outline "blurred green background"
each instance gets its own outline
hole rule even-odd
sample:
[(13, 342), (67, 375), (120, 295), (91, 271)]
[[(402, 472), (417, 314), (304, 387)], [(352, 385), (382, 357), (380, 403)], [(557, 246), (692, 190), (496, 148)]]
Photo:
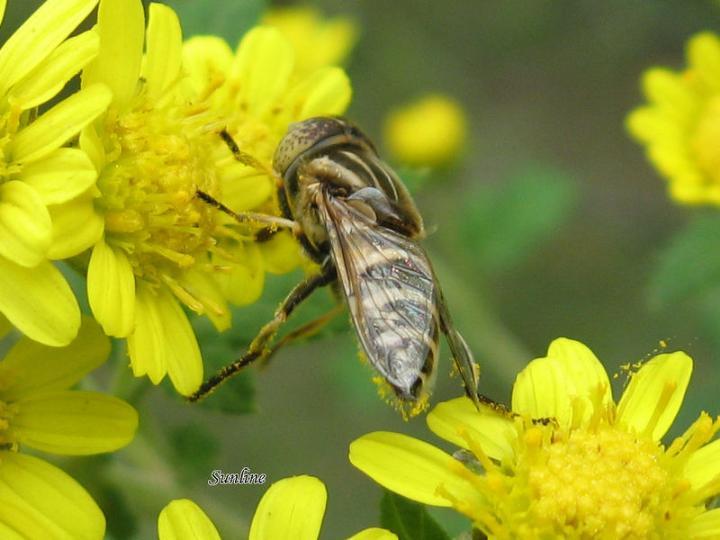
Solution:
[[(641, 102), (639, 75), (651, 65), (683, 66), (685, 40), (699, 30), (720, 30), (720, 6), (710, 1), (633, 1), (506, 0), (501, 2), (406, 0), (315, 1), (328, 15), (352, 16), (360, 27), (360, 39), (347, 66), (355, 94), (348, 114), (379, 143), (386, 113), (429, 91), (453, 95), (465, 108), (470, 129), (466, 151), (457, 165), (410, 183), (430, 233), (426, 243), (458, 328), (466, 336), (482, 368), (481, 391), (499, 400), (508, 401), (515, 374), (532, 358), (544, 355), (549, 342), (560, 335), (579, 339), (592, 348), (612, 374), (622, 364), (652, 357), (665, 339), (669, 350), (685, 350), (695, 359), (695, 373), (683, 408), (671, 434), (680, 434), (702, 409), (718, 414), (720, 369), (720, 210), (679, 207), (667, 198), (663, 181), (644, 159), (642, 148), (625, 133), (624, 115)], [(348, 464), (347, 449), (353, 439), (374, 430), (402, 431), (446, 447), (426, 427), (422, 416), (407, 423), (378, 397), (369, 369), (359, 362), (354, 338), (344, 322), (322, 338), (281, 351), (266, 370), (236, 382), (248, 396), (254, 386), (254, 413), (235, 416), (184, 403), (171, 393), (127, 382), (127, 392), (141, 412), (141, 434), (136, 443), (112, 458), (66, 460), (63, 465), (95, 494), (108, 515), (110, 534), (117, 538), (152, 538), (157, 514), (170, 498), (191, 497), (205, 508), (226, 538), (242, 538), (264, 486), (207, 486), (210, 471), (238, 472), (245, 466), (268, 475), (270, 481), (297, 474), (313, 474), (325, 481), (330, 495), (321, 538), (340, 538), (379, 523), (380, 488)], [(199, 321), (205, 353), (217, 364), (233, 360), (300, 275), (269, 276), (261, 303), (236, 311), (235, 324), (224, 339), (216, 337)], [(185, 26), (237, 40), (266, 6), (259, 0), (175, 0)], [(450, 363), (444, 346), (434, 402), (461, 395), (460, 380), (449, 377)], [(10, 1), (3, 36), (41, 2)], [(447, 511), (432, 512), (453, 535), (468, 525)], [(324, 292), (298, 315), (317, 312), (330, 302)], [(125, 363), (122, 350), (113, 361)]]

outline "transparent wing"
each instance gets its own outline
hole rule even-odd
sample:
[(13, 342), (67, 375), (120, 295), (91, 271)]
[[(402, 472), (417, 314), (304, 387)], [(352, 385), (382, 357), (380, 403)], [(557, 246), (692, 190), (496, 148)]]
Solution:
[(400, 396), (406, 399), (417, 399), (424, 382), (433, 375), (438, 343), (437, 288), (428, 258), (420, 246), (389, 229), (379, 227), (369, 218), (345, 202), (326, 194), (321, 200), (318, 210), (328, 232), (330, 245), (338, 274), (360, 342), (370, 362), (387, 381), (393, 385)]

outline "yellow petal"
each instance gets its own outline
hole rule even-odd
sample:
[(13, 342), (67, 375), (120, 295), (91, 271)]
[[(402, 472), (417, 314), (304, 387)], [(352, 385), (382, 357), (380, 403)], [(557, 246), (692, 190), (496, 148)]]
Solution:
[(377, 528), (370, 528), (359, 532), (352, 536), (347, 539), (350, 540), (397, 540), (398, 536), (391, 532), (385, 529)]
[(97, 0), (48, 0), (33, 13), (5, 43), (0, 50), (0, 94), (4, 94), (7, 89), (11, 87), (40, 63), (63, 41), (92, 10), (97, 5)]
[(562, 427), (569, 427), (572, 421), (572, 406), (570, 397), (568, 393), (567, 381), (560, 363), (551, 358), (546, 357), (533, 360), (519, 373), (513, 386), (512, 401), (512, 410), (520, 414), (535, 418), (555, 418)]
[(44, 260), (52, 239), (52, 227), (49, 213), (41, 197), (35, 189), (20, 181), (14, 180), (0, 184), (0, 255), (22, 266), (31, 267), (35, 266)]
[(79, 381), (88, 373), (100, 366), (108, 357), (110, 350), (110, 342), (96, 322), (88, 317), (84, 317), (80, 330), (76, 338), (69, 345), (60, 348), (42, 345), (27, 338), (20, 339), (12, 348), (0, 364), (0, 380), (2, 380), (2, 398), (7, 401), (16, 401), (23, 397), (43, 392), (49, 392), (67, 389)]
[(136, 376), (147, 374), (154, 384), (158, 384), (165, 374), (169, 374), (171, 380), (177, 391), (183, 395), (189, 395), (197, 389), (202, 381), (202, 363), (198, 345), (188, 319), (176, 299), (164, 290), (153, 292), (148, 286), (138, 285), (136, 293), (137, 299), (135, 317), (136, 324), (134, 331), (128, 338), (128, 344), (131, 360), (131, 365)]
[(98, 55), (83, 73), (83, 87), (96, 83), (103, 83), (109, 87), (112, 93), (114, 104), (122, 111), (136, 91), (141, 63), (144, 38), (144, 16), (142, 4), (139, 0), (102, 0), (98, 12), (98, 24), (96, 28), (100, 38), (100, 49)]
[(677, 74), (663, 68), (651, 68), (643, 74), (643, 88), (649, 100), (660, 107), (675, 118), (681, 118), (694, 112), (697, 107), (697, 101), (689, 89), (682, 74)]
[(194, 298), (200, 301), (203, 307), (203, 313), (206, 314), (218, 331), (223, 331), (229, 328), (231, 323), (231, 314), (224, 297), (217, 282), (213, 278), (211, 274), (197, 270), (190, 270), (185, 273), (181, 281), (182, 287)]
[(65, 346), (76, 336), (80, 325), (80, 310), (71, 290), (61, 273), (50, 262), (45, 262), (31, 269), (21, 267), (5, 259), (0, 256), (0, 310), (19, 330), (32, 339), (51, 346)]
[(712, 540), (717, 540), (720, 536), (720, 508), (716, 508), (711, 510), (702, 512), (691, 521), (686, 532), (688, 538), (695, 540), (707, 539)]
[(275, 274), (284, 274), (289, 272), (296, 268), (302, 261), (301, 249), (292, 234), (286, 231), (280, 231), (266, 241), (259, 244), (260, 250), (262, 254), (264, 265), (266, 271)]
[(669, 354), (661, 354), (644, 364), (638, 372), (633, 375), (618, 405), (616, 421), (627, 429), (639, 434), (648, 434), (655, 440), (660, 440), (671, 426), (681, 406), (692, 373), (692, 359), (681, 351)]
[(95, 210), (93, 202), (94, 197), (91, 190), (71, 201), (56, 205), (52, 205), (48, 207), (52, 221), (53, 231), (52, 243), (47, 253), (48, 259), (59, 260), (75, 256), (96, 244), (102, 237), (104, 229), (104, 222), (102, 218)]
[(231, 71), (231, 78), (242, 83), (241, 90), (241, 105), (247, 106), (250, 113), (254, 115), (261, 115), (268, 111), (272, 105), (282, 94), (286, 89), (294, 63), (294, 55), (291, 45), (276, 29), (267, 27), (255, 27), (246, 34), (239, 46), (237, 56)]
[(349, 105), (352, 94), (351, 84), (347, 75), (342, 69), (335, 67), (328, 67), (316, 71), (290, 92), (288, 100), (292, 120), (299, 120), (315, 116), (336, 115), (343, 114)]
[(16, 103), (24, 110), (36, 107), (46, 102), (59, 93), (66, 83), (97, 55), (99, 47), (99, 39), (97, 33), (93, 31), (87, 31), (64, 42), (49, 56), (11, 90), (11, 100)]
[(65, 390), (33, 394), (16, 402), (17, 412), (11, 422), (12, 435), (19, 443), (45, 452), (63, 455), (88, 455), (113, 451), (123, 447), (131, 442), (137, 429), (138, 417), (134, 408), (121, 399), (95, 392)]
[(95, 168), (85, 152), (75, 148), (60, 148), (43, 159), (30, 164), (24, 168), (19, 176), (20, 180), (34, 188), (45, 205), (63, 203), (81, 194), (94, 184), (97, 176)]
[(182, 36), (180, 24), (177, 16), (171, 8), (157, 3), (151, 3), (149, 9), (149, 22), (147, 32), (147, 51), (142, 71), (143, 76), (146, 81), (146, 90), (149, 99), (156, 99), (162, 96), (166, 89), (179, 78), (180, 72), (182, 49)]
[(405, 435), (386, 432), (373, 432), (351, 442), (349, 457), (351, 463), (382, 486), (407, 498), (429, 505), (448, 507), (452, 505), (450, 500), (437, 492), (440, 487), (456, 499), (471, 504), (482, 504), (483, 501), (479, 492), (468, 479), (468, 474), (461, 474), (464, 466), (449, 455), (433, 446)]
[[(222, 289), (223, 295), (232, 303), (236, 305), (245, 305), (253, 303), (259, 298), (263, 288), (265, 275), (262, 256), (259, 248), (255, 242), (236, 245), (233, 252), (242, 264), (229, 265), (231, 270), (217, 275), (217, 280)], [(215, 257), (213, 262), (222, 266), (228, 265), (221, 257)]]
[(4, 17), (6, 6), (6, 0), (0, 0), (0, 21), (1, 23), (4, 18)]
[(470, 437), (480, 445), (483, 450), (489, 457), (502, 461), (513, 455), (513, 443), (517, 437), (517, 432), (510, 420), (495, 413), (479, 412), (473, 403), (467, 397), (463, 397), (440, 403), (428, 414), (427, 419), (428, 426), (434, 433), (456, 445), (466, 449), (470, 449), (465, 435)]
[(720, 41), (717, 36), (709, 32), (702, 32), (693, 36), (689, 41), (687, 46), (689, 63), (694, 69), (703, 82), (716, 91), (720, 89)]
[(706, 484), (714, 480), (720, 476), (720, 438), (698, 449), (691, 455), (686, 464), (683, 475), (692, 484), (692, 488), (696, 490), (700, 489)]
[(250, 529), (249, 540), (274, 540), (279, 539), (308, 540), (317, 540), (325, 510), (327, 495), (324, 484), (315, 477), (307, 476), (298, 476), (286, 478), (272, 484), (263, 496), (256, 510)]
[(103, 85), (94, 85), (83, 89), (60, 102), (18, 133), (11, 144), (11, 151), (13, 159), (20, 162), (29, 163), (50, 154), (80, 132), (87, 125), (105, 111), (112, 97), (108, 89)]
[(101, 240), (93, 249), (88, 268), (87, 281), (89, 302), (94, 315), (105, 331), (107, 335), (118, 337), (127, 337), (133, 329), (135, 321), (135, 277), (131, 266), (126, 256), (121, 250), (115, 249)]
[(236, 213), (254, 209), (269, 199), (272, 193), (272, 184), (267, 175), (258, 174), (253, 170), (248, 174), (248, 167), (239, 163), (235, 162), (221, 168), (220, 180), (222, 187), (223, 198)]
[(189, 77), (188, 82), (196, 92), (200, 92), (213, 81), (224, 78), (224, 74), (228, 72), (233, 60), (233, 53), (225, 40), (214, 36), (196, 36), (184, 41), (182, 49), (182, 65)]
[(95, 167), (96, 171), (101, 171), (106, 163), (106, 159), (105, 150), (101, 139), (98, 134), (94, 125), (90, 124), (80, 132), (79, 145), (82, 151), (86, 153)]
[(559, 364), (560, 370), (564, 373), (567, 387), (566, 391), (573, 402), (574, 415), (573, 420), (575, 426), (591, 417), (595, 406), (599, 406), (603, 412), (612, 402), (612, 398), (610, 382), (604, 367), (590, 349), (580, 342), (565, 338), (560, 338), (555, 340), (550, 344), (547, 355)]
[(61, 470), (37, 458), (4, 450), (0, 455), (0, 522), (9, 528), (19, 532), (24, 539), (43, 539), (58, 538), (78, 540), (99, 540), (104, 537), (105, 519), (101, 511), (91, 497), (79, 484)]
[(170, 502), (161, 512), (158, 518), (158, 534), (159, 540), (220, 540), (220, 535), (212, 522), (199, 506), (189, 499), (177, 499)]

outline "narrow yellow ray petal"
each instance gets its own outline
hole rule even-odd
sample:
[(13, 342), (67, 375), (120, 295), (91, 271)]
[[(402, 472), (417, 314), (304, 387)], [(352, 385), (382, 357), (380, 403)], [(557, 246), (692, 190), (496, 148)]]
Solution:
[(20, 181), (14, 180), (0, 184), (0, 255), (22, 266), (31, 267), (35, 266), (44, 260), (52, 239), (52, 226), (49, 214), (42, 198), (34, 188)]
[(286, 478), (272, 484), (263, 496), (257, 507), (250, 529), (249, 540), (272, 540), (284, 538), (296, 540), (317, 540), (325, 510), (327, 495), (324, 484), (316, 478), (309, 476), (298, 476)]
[(458, 446), (470, 450), (466, 436), (475, 440), (489, 457), (502, 461), (513, 455), (513, 444), (517, 437), (517, 432), (513, 425), (512, 421), (493, 412), (478, 411), (474, 404), (467, 397), (463, 397), (440, 403), (428, 414), (427, 419), (428, 426), (434, 433)]
[(83, 87), (96, 83), (103, 83), (110, 88), (113, 98), (113, 104), (121, 110), (126, 106), (136, 91), (141, 64), (145, 30), (143, 7), (141, 2), (133, 0), (103, 0), (100, 4), (96, 29), (100, 38), (100, 50), (94, 61), (89, 64), (83, 73)]
[(564, 427), (569, 426), (572, 421), (572, 406), (566, 379), (560, 362), (548, 357), (533, 360), (519, 373), (513, 386), (512, 401), (512, 411), (534, 418), (554, 418)]
[(158, 518), (158, 534), (159, 540), (220, 540), (220, 535), (212, 522), (200, 507), (190, 499), (178, 499), (170, 502), (161, 512)]
[(448, 507), (452, 505), (451, 501), (441, 494), (439, 488), (459, 500), (472, 504), (482, 504), (483, 499), (477, 488), (468, 480), (469, 471), (465, 474), (461, 474), (464, 466), (443, 451), (422, 441), (401, 434), (385, 432), (373, 432), (351, 442), (349, 456), (350, 462), (382, 486), (407, 498), (429, 505)]
[(328, 67), (316, 71), (289, 92), (287, 100), (290, 114), (293, 120), (303, 119), (315, 116), (336, 115), (343, 113), (350, 102), (352, 95), (352, 90), (349, 78), (342, 68)]
[(702, 513), (693, 519), (690, 523), (687, 532), (686, 530), (687, 538), (694, 540), (700, 540), (704, 539), (713, 540), (720, 538), (720, 508), (716, 508)]
[(2, 398), (7, 401), (15, 401), (25, 396), (41, 393), (67, 389), (80, 381), (83, 377), (106, 361), (110, 351), (110, 343), (98, 324), (92, 318), (84, 317), (77, 338), (65, 347), (52, 347), (41, 344), (24, 337), (15, 344), (0, 364), (0, 378), (3, 382)]
[(693, 489), (700, 489), (702, 486), (720, 476), (720, 438), (696, 450), (690, 457), (685, 467), (683, 476), (691, 482)]
[(105, 111), (112, 97), (108, 89), (103, 85), (94, 85), (83, 89), (64, 100), (46, 112), (31, 124), (20, 131), (13, 140), (11, 146), (11, 155), (14, 160), (25, 163), (29, 163), (48, 155), (75, 136), (87, 125)]
[(108, 335), (116, 337), (126, 337), (132, 332), (135, 322), (135, 277), (131, 266), (126, 256), (121, 250), (115, 249), (102, 240), (93, 248), (88, 268), (87, 277), (88, 297), (91, 308), (95, 317)]
[(0, 24), (4, 18), (4, 16), (6, 8), (6, 0), (0, 0)]
[(654, 440), (660, 440), (671, 426), (681, 406), (692, 372), (692, 359), (682, 351), (668, 354), (662, 354), (645, 363), (632, 377), (618, 405), (617, 414), (617, 423), (639, 434), (651, 430), (650, 434)]
[(147, 51), (142, 71), (147, 86), (146, 90), (149, 99), (159, 99), (171, 83), (176, 81), (180, 74), (182, 51), (182, 34), (180, 24), (177, 16), (171, 8), (157, 3), (151, 3), (149, 9), (149, 22), (147, 32)]
[(165, 353), (167, 372), (176, 390), (183, 395), (190, 395), (199, 387), (203, 380), (203, 366), (199, 348), (195, 335), (186, 315), (177, 300), (168, 293), (164, 292), (159, 294), (155, 301), (160, 324), (165, 337), (163, 345), (166, 349)]
[(242, 100), (241, 105), (247, 106), (250, 113), (260, 116), (267, 112), (271, 106), (286, 89), (294, 63), (294, 53), (291, 45), (276, 29), (268, 27), (255, 27), (246, 34), (239, 45), (237, 56), (231, 71), (231, 79), (244, 82), (241, 90)]
[(158, 313), (157, 294), (149, 287), (139, 282), (136, 287), (135, 322), (134, 331), (127, 337), (128, 350), (131, 362), (131, 367), (135, 376), (147, 375), (153, 384), (159, 384), (167, 372), (167, 362), (166, 357), (169, 345), (165, 342), (166, 337), (164, 331), (162, 322)]
[[(0, 509), (14, 509), (18, 512), (0, 510), (0, 522), (22, 532), (25, 538), (64, 538), (78, 540), (97, 540), (104, 537), (105, 519), (102, 512), (87, 492), (74, 480), (58, 468), (38, 458), (4, 450), (0, 455)], [(27, 517), (33, 520), (28, 522)]]
[(122, 400), (108, 395), (94, 392), (61, 390), (30, 395), (15, 403), (17, 410), (11, 425), (12, 435), (19, 443), (45, 452), (62, 455), (88, 455), (114, 451), (127, 445), (134, 437), (138, 421), (138, 415), (134, 408)]
[(297, 242), (291, 233), (284, 231), (280, 231), (272, 236), (269, 240), (261, 243), (259, 247), (263, 258), (264, 267), (267, 272), (280, 275), (288, 273), (298, 266), (302, 261), (301, 251)]
[(59, 148), (41, 160), (36, 161), (24, 167), (18, 179), (34, 188), (40, 197), (43, 203), (47, 205), (63, 203), (78, 196), (94, 184), (97, 176), (96, 170), (85, 152), (76, 148)]
[(5, 43), (0, 50), (0, 95), (4, 93), (45, 59), (77, 26), (92, 10), (98, 0), (48, 0), (33, 13)]
[(0, 310), (19, 330), (32, 339), (51, 346), (64, 346), (71, 342), (76, 335), (80, 326), (80, 310), (71, 290), (61, 273), (50, 262), (45, 262), (31, 269), (21, 267), (0, 256)]
[(87, 31), (64, 42), (49, 56), (21, 81), (11, 89), (10, 99), (15, 102), (24, 110), (36, 107), (46, 102), (59, 93), (66, 83), (97, 55), (99, 47), (99, 39), (97, 33), (93, 31)]
[(76, 255), (95, 245), (102, 237), (104, 226), (104, 221), (94, 208), (93, 201), (93, 189), (70, 201), (57, 205), (48, 206), (51, 218), (53, 230), (52, 243), (47, 253), (48, 258), (55, 260), (62, 260)]
[(231, 314), (228, 308), (226, 300), (223, 296), (219, 287), (212, 275), (196, 269), (192, 269), (186, 272), (181, 281), (181, 285), (195, 298), (199, 299), (203, 305), (206, 314), (218, 331), (223, 331), (229, 328), (231, 324)]

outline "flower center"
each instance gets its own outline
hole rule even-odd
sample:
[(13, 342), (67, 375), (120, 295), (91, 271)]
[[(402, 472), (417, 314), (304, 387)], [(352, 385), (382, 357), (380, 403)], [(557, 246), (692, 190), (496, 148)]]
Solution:
[(108, 163), (99, 177), (98, 186), (102, 194), (98, 204), (104, 213), (106, 240), (126, 253), (137, 276), (153, 283), (164, 275), (171, 276), (194, 265), (218, 242), (214, 236), (218, 231), (216, 209), (196, 198), (197, 189), (217, 196), (218, 184), (212, 160), (213, 152), (212, 133), (205, 133), (201, 126), (192, 124), (189, 117), (168, 114), (167, 110), (137, 107), (121, 116), (109, 115), (106, 127), (113, 149), (108, 156)]
[(720, 96), (716, 96), (708, 101), (705, 108), (702, 112), (698, 121), (694, 134), (690, 140), (691, 148), (696, 158), (700, 168), (713, 182), (720, 184)]
[(0, 113), (0, 184), (15, 177), (20, 172), (22, 168), (21, 164), (13, 162), (8, 147), (21, 126), (22, 116), (20, 109), (16, 106), (11, 105), (2, 113)]
[(528, 486), (532, 502), (530, 506), (531, 521), (537, 524), (539, 529), (581, 538), (652, 538), (663, 521), (669, 520), (673, 509), (673, 493), (676, 486), (669, 474), (661, 465), (662, 448), (649, 439), (640, 439), (633, 435), (607, 426), (601, 426), (596, 430), (572, 430), (566, 438), (545, 444), (537, 453), (530, 452), (532, 464), (527, 463)]

